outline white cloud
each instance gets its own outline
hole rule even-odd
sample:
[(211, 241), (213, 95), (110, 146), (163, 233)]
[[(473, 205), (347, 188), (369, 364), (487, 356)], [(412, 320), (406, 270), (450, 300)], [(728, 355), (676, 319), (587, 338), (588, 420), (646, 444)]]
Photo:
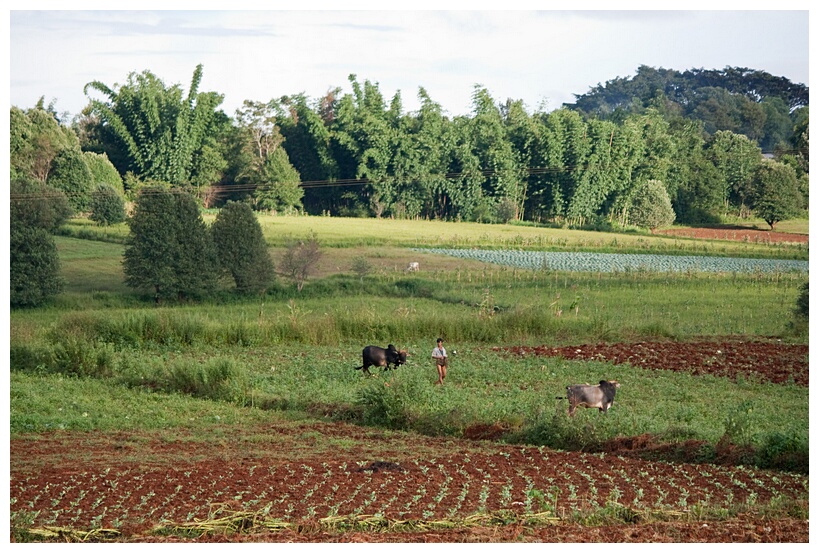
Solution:
[(808, 85), (808, 11), (582, 11), (314, 11), (12, 11), (10, 19), (10, 103), (26, 109), (40, 98), (55, 99), (57, 110), (77, 113), (86, 103), (83, 86), (94, 79), (110, 86), (125, 82), (130, 71), (150, 70), (167, 84), (180, 84), (186, 91), (196, 64), (205, 65), (201, 89), (224, 93), (223, 109), (230, 114), (246, 99), (261, 100), (302, 92), (316, 99), (336, 85), (349, 92), (348, 74), (377, 83), (387, 102), (400, 88), (405, 110), (417, 109), (416, 91), (421, 86), (452, 115), (469, 113), (473, 85), (484, 84), (497, 100), (522, 99), (532, 110), (545, 100), (552, 109), (616, 77), (633, 76), (640, 65), (672, 69), (750, 67)]

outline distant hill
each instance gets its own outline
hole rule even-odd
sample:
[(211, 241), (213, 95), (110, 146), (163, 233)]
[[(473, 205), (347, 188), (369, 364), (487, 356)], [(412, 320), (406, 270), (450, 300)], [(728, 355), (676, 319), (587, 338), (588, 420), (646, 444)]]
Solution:
[(809, 91), (807, 86), (762, 71), (736, 67), (727, 67), (722, 70), (691, 69), (681, 72), (675, 70), (640, 66), (635, 76), (627, 78), (616, 78), (593, 88), (587, 94), (575, 95), (576, 102), (564, 106), (594, 116), (607, 119), (618, 119), (630, 113), (641, 111), (652, 106), (669, 115), (677, 115), (702, 122), (706, 132), (712, 134), (719, 130), (728, 130), (745, 135), (758, 142), (765, 152), (791, 144), (794, 127), (804, 115), (801, 108), (807, 108), (809, 101)]

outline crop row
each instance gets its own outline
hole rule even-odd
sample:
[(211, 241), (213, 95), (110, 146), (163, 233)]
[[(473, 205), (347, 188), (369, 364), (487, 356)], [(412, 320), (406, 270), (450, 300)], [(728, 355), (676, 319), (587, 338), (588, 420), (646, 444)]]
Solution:
[(629, 254), (578, 252), (550, 252), (498, 250), (431, 248), (415, 250), (420, 251), (476, 260), (484, 262), (529, 269), (547, 269), (561, 271), (606, 272), (650, 271), (661, 272), (719, 272), (723, 273), (786, 272), (808, 272), (809, 265), (807, 261), (795, 260), (759, 259), (703, 256), (685, 256), (642, 254)]
[(445, 457), (395, 463), (339, 462), (318, 461), (286, 463), (272, 466), (263, 462), (230, 463), (222, 460), (211, 460), (169, 469), (124, 466), (97, 471), (69, 472), (54, 468), (30, 475), (12, 475), (10, 488), (12, 524), (35, 527), (58, 526), (73, 528), (115, 528), (208, 520), (217, 505), (230, 505), (233, 509), (258, 513), (268, 518), (285, 521), (341, 516), (376, 516), (399, 520), (463, 519), (480, 513), (509, 512), (524, 515), (548, 512), (560, 517), (617, 505), (637, 511), (710, 511), (807, 500), (809, 479), (805, 476), (708, 465), (687, 465), (633, 460), (615, 456), (570, 453), (538, 448), (524, 448), (489, 454), (458, 453)]

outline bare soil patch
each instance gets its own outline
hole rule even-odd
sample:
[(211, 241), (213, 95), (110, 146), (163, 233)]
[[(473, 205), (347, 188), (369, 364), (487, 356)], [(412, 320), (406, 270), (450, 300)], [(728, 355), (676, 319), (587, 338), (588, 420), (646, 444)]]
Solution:
[(710, 240), (726, 240), (768, 244), (777, 243), (808, 243), (808, 234), (789, 233), (765, 230), (752, 229), (740, 226), (721, 226), (719, 227), (678, 228), (659, 230), (658, 234)]
[(738, 339), (683, 342), (668, 341), (606, 344), (606, 343), (559, 347), (543, 346), (528, 347), (518, 346), (494, 349), (507, 351), (514, 355), (558, 356), (568, 359), (607, 361), (617, 364), (626, 363), (646, 369), (681, 371), (693, 374), (708, 374), (736, 379), (740, 377), (755, 378), (781, 384), (792, 382), (802, 386), (809, 386), (808, 345), (783, 343), (777, 339), (747, 341)]

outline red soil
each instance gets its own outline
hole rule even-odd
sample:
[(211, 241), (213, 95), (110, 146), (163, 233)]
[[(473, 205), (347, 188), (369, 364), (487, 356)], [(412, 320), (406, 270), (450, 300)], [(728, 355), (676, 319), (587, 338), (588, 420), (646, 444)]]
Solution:
[(738, 226), (720, 226), (722, 227), (685, 228), (660, 230), (656, 233), (661, 234), (701, 239), (729, 240), (756, 243), (808, 243), (808, 234), (787, 233), (772, 231), (751, 229)]
[(764, 380), (776, 383), (792, 382), (807, 387), (809, 379), (808, 345), (786, 344), (776, 340), (759, 340), (749, 341), (731, 340), (727, 341), (670, 342), (601, 344), (559, 347), (549, 346), (494, 348), (498, 350), (504, 349), (515, 355), (559, 356), (568, 359), (608, 361), (616, 364), (627, 363), (640, 368), (689, 372), (694, 375), (709, 374), (735, 379), (739, 377)]

